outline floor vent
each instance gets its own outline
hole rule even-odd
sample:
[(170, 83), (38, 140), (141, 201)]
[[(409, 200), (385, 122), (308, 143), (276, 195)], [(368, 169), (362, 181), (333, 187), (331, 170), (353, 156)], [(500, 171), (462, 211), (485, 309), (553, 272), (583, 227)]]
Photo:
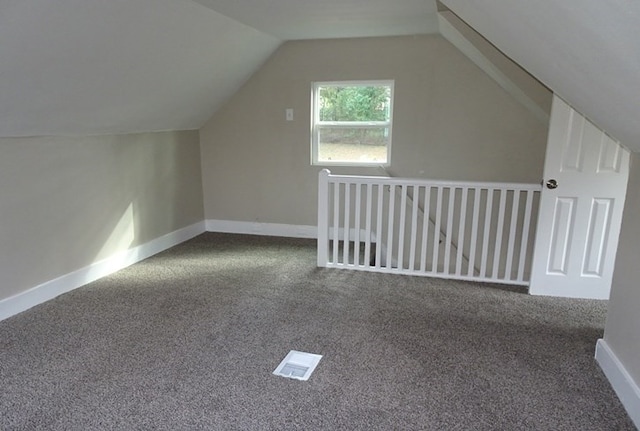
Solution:
[(314, 370), (322, 357), (322, 355), (308, 353), (291, 350), (288, 354), (273, 372), (274, 375), (305, 381), (308, 380)]

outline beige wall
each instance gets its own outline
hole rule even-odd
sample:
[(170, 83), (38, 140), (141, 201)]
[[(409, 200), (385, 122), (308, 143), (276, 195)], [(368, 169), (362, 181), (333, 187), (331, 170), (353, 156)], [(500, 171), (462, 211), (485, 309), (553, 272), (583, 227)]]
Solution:
[(636, 384), (640, 385), (640, 268), (639, 262), (640, 252), (640, 199), (640, 155), (632, 152), (631, 169), (616, 261), (605, 331), (604, 339), (634, 380)]
[(144, 243), (168, 233), (202, 220), (203, 212), (198, 131), (70, 138), (56, 137), (0, 139), (0, 282), (0, 300), (88, 265), (122, 250)]
[[(205, 218), (211, 219), (309, 225), (316, 225), (317, 174), (321, 167), (310, 166), (310, 89), (312, 81), (372, 79), (395, 79), (393, 144), (390, 171), (396, 176), (448, 179), (527, 182), (537, 182), (541, 180), (547, 128), (454, 47), (437, 34), (428, 36), (286, 42), (245, 85), (200, 131), (203, 171)], [(347, 169), (331, 169), (340, 173), (383, 174), (376, 168)], [(294, 122), (285, 121), (285, 108), (294, 108)]]
[(552, 96), (552, 92), (524, 69), (500, 51), (480, 34), (450, 11), (444, 11), (439, 14), (444, 19), (460, 33), (474, 48), (478, 50), (487, 61), (510, 81), (548, 117), (551, 111)]

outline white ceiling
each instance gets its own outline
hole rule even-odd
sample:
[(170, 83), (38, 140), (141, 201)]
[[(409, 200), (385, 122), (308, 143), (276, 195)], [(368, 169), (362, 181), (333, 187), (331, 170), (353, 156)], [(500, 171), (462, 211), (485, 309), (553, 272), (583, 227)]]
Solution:
[(404, 34), (436, 31), (435, 0), (330, 0), (322, 1), (282, 0), (212, 1), (171, 0), (0, 0), (0, 136), (69, 135), (127, 133), (149, 131), (198, 129), (226, 101), (285, 39)]
[(280, 44), (280, 40), (229, 18), (189, 0), (0, 0), (0, 136), (68, 135), (122, 133), (148, 131), (198, 129), (269, 56)]
[(440, 0), (447, 6), (505, 53), (521, 65), (561, 97), (630, 149), (640, 152), (640, 2), (624, 0), (547, 0), (525, 1), (499, 0)]

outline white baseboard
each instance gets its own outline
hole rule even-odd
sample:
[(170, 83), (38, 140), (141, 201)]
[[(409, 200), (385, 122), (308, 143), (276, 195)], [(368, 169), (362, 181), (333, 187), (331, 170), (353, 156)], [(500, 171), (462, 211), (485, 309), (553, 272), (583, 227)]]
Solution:
[(91, 282), (115, 272), (205, 232), (205, 222), (199, 222), (127, 250), (122, 251), (90, 265), (41, 284), (18, 294), (0, 301), (0, 321), (5, 319)]
[(640, 388), (608, 345), (605, 340), (599, 339), (596, 345), (595, 357), (597, 361), (636, 427), (640, 429)]
[(317, 226), (265, 223), (224, 220), (206, 220), (206, 230), (210, 232), (215, 232), (258, 235), (303, 238), (317, 238)]

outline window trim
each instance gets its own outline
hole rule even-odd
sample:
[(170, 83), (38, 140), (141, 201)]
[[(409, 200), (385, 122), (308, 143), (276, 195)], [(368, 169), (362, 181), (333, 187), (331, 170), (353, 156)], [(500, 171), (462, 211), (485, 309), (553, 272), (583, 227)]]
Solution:
[[(311, 107), (311, 165), (318, 166), (344, 166), (365, 167), (390, 166), (391, 158), (393, 118), (394, 92), (394, 87), (395, 81), (390, 79), (384, 80), (359, 80), (337, 81), (322, 81), (312, 82)], [(328, 86), (345, 87), (356, 87), (385, 86), (390, 88), (389, 117), (389, 121), (354, 121), (350, 122), (342, 121), (338, 122), (334, 121), (321, 121), (319, 117), (320, 113), (319, 100), (319, 88)], [(387, 161), (378, 163), (370, 162), (338, 161), (318, 161), (319, 141), (319, 129), (330, 128), (364, 128), (373, 127), (388, 128)]]

